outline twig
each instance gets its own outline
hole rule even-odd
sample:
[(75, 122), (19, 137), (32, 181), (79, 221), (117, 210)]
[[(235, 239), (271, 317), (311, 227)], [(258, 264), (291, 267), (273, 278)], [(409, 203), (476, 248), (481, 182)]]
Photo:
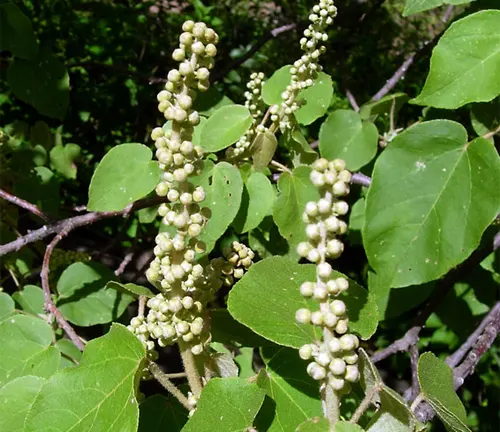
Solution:
[[(409, 54), (405, 59), (402, 64), (390, 78), (386, 82), (384, 86), (372, 97), (371, 101), (377, 101), (389, 93), (404, 76), (410, 67), (412, 65), (417, 54), (423, 50), (428, 44), (434, 42), (441, 35), (439, 35), (432, 38), (425, 42), (415, 51)], [(452, 16), (453, 8), (453, 4), (447, 8), (441, 20), (441, 21), (446, 24)]]
[(166, 200), (166, 197), (151, 197), (153, 198), (142, 199), (130, 204), (124, 209), (120, 211), (106, 212), (93, 212), (58, 221), (50, 225), (46, 225), (23, 236), (9, 243), (0, 246), (0, 257), (10, 252), (17, 251), (29, 244), (43, 239), (53, 234), (60, 232), (69, 226), (72, 230), (79, 227), (92, 224), (104, 219), (117, 216), (125, 216), (138, 210), (156, 205)]
[(138, 306), (138, 316), (140, 317), (144, 317), (145, 307), (147, 298), (146, 297), (146, 296), (141, 295), (140, 297), (139, 295)]
[(250, 58), (257, 52), (270, 40), (276, 38), (284, 33), (285, 33), (296, 28), (296, 24), (292, 23), (278, 27), (270, 31), (259, 39), (255, 45), (251, 47), (248, 51), (241, 56), (229, 63), (229, 65), (220, 71), (216, 71), (213, 75), (213, 80), (214, 82), (218, 81), (223, 78), (232, 70), (237, 68)]
[(120, 276), (124, 271), (127, 266), (132, 260), (135, 253), (135, 251), (129, 251), (125, 256), (119, 266), (115, 271), (114, 273), (116, 276)]
[(381, 389), (380, 385), (375, 385), (369, 389), (364, 398), (359, 405), (349, 421), (354, 424), (357, 424), (362, 416), (371, 404), (374, 397)]
[(0, 188), (0, 197), (24, 209), (46, 221), (50, 221), (51, 217), (46, 214), (35, 205), (8, 192)]
[(488, 139), (494, 136), (500, 132), (500, 126), (497, 127), (497, 128), (489, 132), (482, 136), (483, 138)]
[(411, 366), (412, 378), (412, 383), (410, 387), (405, 391), (404, 395), (404, 399), (407, 401), (413, 400), (418, 395), (420, 388), (419, 389), (418, 372), (418, 365), (419, 351), (416, 343), (409, 348)]
[(187, 398), (169, 379), (167, 374), (165, 374), (157, 364), (152, 361), (149, 365), (149, 369), (154, 378), (170, 393), (190, 412), (192, 408), (190, 405)]
[(196, 365), (194, 356), (191, 350), (189, 345), (184, 342), (178, 341), (179, 348), (182, 360), (187, 377), (190, 388), (195, 397), (199, 397), (201, 393), (202, 389), (202, 384), (200, 376)]
[(292, 174), (292, 172), (289, 168), (282, 164), (272, 159), (271, 164), (272, 165), (276, 167), (283, 172), (287, 172), (291, 174)]
[(386, 348), (374, 354), (370, 359), (375, 363), (384, 359), (398, 352), (407, 351), (410, 347), (418, 342), (420, 332), (429, 317), (446, 296), (458, 279), (481, 262), (491, 253), (492, 249), (496, 251), (496, 239), (500, 237), (500, 233), (497, 233), (493, 242), (493, 247), (491, 247), (491, 243), (481, 246), (472, 253), (469, 258), (441, 279), (434, 293), (421, 310), (417, 313), (412, 326), (403, 337), (394, 342)]
[(353, 173), (350, 183), (360, 185), (368, 188), (371, 184), (371, 178), (363, 174), (358, 172), (359, 173)]
[(354, 111), (359, 112), (360, 109), (358, 105), (354, 96), (349, 89), (346, 89), (345, 91), (348, 100), (354, 110)]
[(458, 349), (451, 355), (446, 359), (446, 363), (453, 368), (461, 361), (476, 342), (485, 329), (499, 312), (500, 310), (500, 302), (497, 302), (485, 317), (476, 329)]
[(54, 316), (58, 324), (74, 344), (80, 351), (84, 351), (84, 344), (69, 323), (64, 318), (53, 302), (49, 282), (49, 271), (50, 259), (53, 251), (57, 244), (66, 236), (67, 236), (72, 229), (72, 227), (68, 225), (57, 234), (47, 247), (44, 255), (41, 273), (41, 279), (44, 298), (44, 308), (46, 312)]

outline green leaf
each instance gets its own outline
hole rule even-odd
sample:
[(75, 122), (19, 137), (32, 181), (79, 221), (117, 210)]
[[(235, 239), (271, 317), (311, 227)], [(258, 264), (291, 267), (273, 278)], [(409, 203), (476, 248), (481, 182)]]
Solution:
[(366, 429), (369, 432), (413, 432), (421, 429), (417, 428), (418, 424), (412, 412), (400, 395), (389, 388), (384, 386), (380, 393), (381, 406), (371, 419)]
[(422, 91), (417, 98), (409, 101), (416, 104), (448, 109), (455, 109), (471, 102), (486, 102), (491, 100), (500, 93), (500, 81), (497, 76), (500, 68), (500, 10), (483, 10), (456, 21), (449, 27), (439, 41), (432, 54), (430, 66), (430, 71)]
[(23, 310), (29, 313), (36, 315), (44, 313), (44, 300), (43, 293), (42, 289), (37, 286), (33, 285), (25, 285), (22, 291), (15, 292), (12, 296), (14, 299), (20, 306)]
[(262, 170), (268, 166), (272, 159), (278, 146), (278, 142), (275, 135), (267, 129), (264, 133), (258, 133), (254, 140), (252, 144), (251, 150), (252, 154), (253, 166), (257, 171)]
[(275, 71), (273, 75), (263, 84), (262, 89), (262, 98), (267, 105), (278, 105), (282, 103), (282, 94), (290, 83), (291, 79), (290, 70), (292, 65), (286, 65)]
[(315, 417), (308, 420), (297, 427), (296, 432), (330, 432), (330, 426), (328, 420), (324, 417)]
[(9, 382), (0, 388), (0, 406), (2, 406), (2, 416), (0, 416), (0, 430), (12, 432), (23, 432), (26, 417), (34, 401), (46, 380), (42, 378), (34, 376), (23, 376)]
[(11, 63), (7, 71), (7, 80), (12, 91), (17, 98), (33, 106), (40, 114), (61, 120), (63, 119), (69, 105), (69, 76), (66, 68), (62, 62), (53, 54), (49, 48), (43, 47), (39, 52), (35, 60), (30, 60), (15, 58)]
[(397, 115), (402, 106), (408, 101), (409, 97), (404, 93), (396, 93), (385, 96), (377, 101), (369, 102), (361, 106), (360, 109), (359, 114), (362, 120), (375, 121), (379, 115), (383, 115), (388, 116), (393, 112), (394, 117), (397, 117)]
[(500, 158), (491, 143), (481, 137), (468, 143), (465, 129), (459, 124), (444, 120), (437, 120), (416, 125), (395, 138), (376, 162), (371, 185), (367, 193), (363, 241), (370, 265), (389, 287), (401, 287), (420, 284), (439, 278), (465, 259), (477, 248), (482, 234), (500, 211), (500, 196), (497, 191), (500, 180)]
[(337, 110), (328, 116), (328, 117), (321, 127), (319, 135), (319, 147), (321, 156), (330, 160), (338, 158), (345, 160), (348, 170), (358, 170), (372, 160), (376, 156), (378, 145), (378, 131), (374, 124), (369, 122), (362, 122), (360, 115), (354, 111), (350, 110)]
[(256, 384), (247, 383), (246, 381), (236, 377), (231, 378), (215, 378), (209, 381), (202, 391), (195, 413), (188, 421), (183, 429), (183, 432), (212, 432), (217, 430), (224, 431), (242, 431), (252, 426), (254, 419), (260, 408), (265, 396), (264, 391), (258, 388)]
[(421, 355), (418, 362), (418, 379), (424, 399), (431, 405), (445, 425), (455, 431), (471, 431), (465, 424), (467, 419), (465, 408), (454, 390), (453, 373), (450, 367), (442, 361), (436, 357), (433, 353), (428, 352)]
[(32, 145), (35, 146), (40, 145), (44, 150), (52, 147), (53, 143), (51, 132), (49, 127), (46, 122), (42, 121), (37, 121), (30, 129), (30, 140)]
[(212, 341), (230, 345), (238, 344), (244, 347), (258, 347), (270, 344), (270, 342), (255, 333), (234, 319), (226, 309), (215, 309), (211, 311), (211, 329)]
[(120, 430), (120, 432), (133, 432), (137, 430), (139, 413), (138, 404), (135, 397), (135, 393), (138, 381), (136, 376), (142, 367), (145, 356), (145, 350), (141, 342), (129, 331), (123, 325), (113, 324), (108, 334), (88, 343), (79, 366), (62, 370), (49, 379), (38, 394), (28, 414), (23, 432), (35, 432), (43, 430), (52, 430), (56, 424), (58, 431), (88, 431), (97, 428), (101, 430)]
[(106, 289), (114, 289), (120, 292), (131, 295), (135, 298), (137, 298), (140, 296), (144, 296), (148, 298), (154, 297), (156, 295), (152, 291), (145, 287), (131, 283), (123, 284), (115, 281), (111, 281), (106, 284)]
[(21, 58), (31, 60), (36, 58), (38, 51), (38, 45), (36, 37), (34, 33), (30, 19), (15, 5), (11, 3), (0, 4), (0, 51), (9, 51), (14, 55)]
[(111, 149), (104, 157), (93, 174), (89, 190), (89, 201), (87, 206), (88, 210), (97, 211), (121, 211), (129, 204), (145, 196), (156, 188), (161, 172), (157, 162), (151, 160), (152, 156), (151, 150), (145, 145), (132, 143), (119, 145)]
[(469, 3), (476, 0), (406, 0), (405, 7), (403, 14), (405, 17), (416, 13), (421, 12), (438, 7), (445, 4), (454, 5)]
[(63, 369), (67, 367), (73, 367), (80, 362), (81, 357), (83, 353), (68, 339), (61, 339), (56, 342), (55, 346), (60, 350), (61, 354), (61, 359), (59, 369)]
[(320, 72), (313, 85), (307, 89), (301, 90), (297, 98), (297, 102), (306, 102), (294, 114), (299, 124), (308, 125), (312, 123), (317, 119), (323, 116), (327, 111), (333, 96), (333, 86), (331, 77), (327, 74), (323, 72)]
[[(375, 387), (377, 387), (381, 389), (384, 385), (381, 377), (375, 365), (371, 362), (370, 358), (364, 349), (360, 348), (358, 351), (359, 359), (360, 385), (366, 395), (369, 392)], [(373, 397), (372, 401), (379, 403), (380, 401), (380, 397), (378, 393)]]
[(275, 405), (274, 415), (271, 423), (264, 428), (257, 423), (257, 429), (272, 432), (278, 431), (287, 432), (295, 430), (301, 423), (314, 416), (322, 415), (322, 410), (318, 384), (306, 373), (306, 363), (298, 355), (297, 351), (293, 349), (277, 347), (262, 348), (262, 356), (266, 364), (266, 369), (258, 375), (257, 385), (265, 390), (267, 395), (274, 401)]
[(239, 105), (228, 105), (219, 108), (211, 115), (202, 128), (200, 138), (200, 144), (202, 148), (209, 152), (215, 152), (224, 149), (228, 147), (240, 139), (250, 127), (252, 123), (252, 118), (250, 112), (246, 107)]
[(209, 208), (212, 213), (210, 218), (207, 224), (202, 231), (199, 240), (204, 241), (207, 246), (207, 253), (211, 251), (214, 246), (216, 241), (223, 235), (227, 228), (232, 222), (236, 216), (239, 210), (242, 197), (243, 183), (238, 169), (232, 165), (226, 162), (220, 162), (214, 168), (212, 172), (212, 183), (207, 189), (205, 187), (206, 199), (200, 204)]
[[(235, 319), (251, 329), (256, 333), (278, 344), (297, 348), (320, 337), (319, 332), (314, 326), (298, 324), (295, 319), (297, 309), (305, 307), (320, 308), (315, 300), (306, 300), (300, 293), (299, 288), (302, 283), (316, 278), (315, 265), (302, 265), (283, 257), (272, 257), (254, 264), (245, 275), (231, 290), (228, 299), (228, 310)], [(367, 291), (349, 279), (349, 290), (342, 297), (349, 311), (350, 329), (360, 335), (363, 339), (368, 338), (374, 333), (378, 322), (375, 302), (368, 295)], [(333, 272), (332, 277), (346, 277), (338, 272)]]
[(245, 182), (240, 209), (233, 223), (233, 225), (238, 233), (244, 233), (256, 228), (269, 213), (273, 205), (275, 193), (270, 181), (263, 173), (253, 172)]
[(310, 165), (318, 158), (318, 154), (312, 148), (297, 126), (292, 132), (288, 130), (280, 136), (280, 145), (288, 150), (290, 159), (294, 167), (302, 165)]
[(223, 106), (230, 105), (234, 103), (230, 98), (225, 95), (221, 93), (212, 85), (206, 92), (200, 92), (197, 96), (194, 103), (194, 108), (198, 111), (200, 115), (206, 116), (210, 116), (218, 109)]
[(289, 242), (291, 248), (295, 248), (301, 241), (305, 241), (307, 238), (305, 231), (306, 225), (302, 220), (302, 216), (306, 203), (310, 201), (315, 201), (319, 199), (319, 193), (316, 187), (312, 183), (309, 178), (311, 170), (309, 167), (301, 166), (294, 169), (291, 174), (287, 172), (280, 175), (278, 182), (278, 187), (279, 193), (275, 200), (273, 208), (273, 217), (281, 235)]
[(210, 370), (214, 376), (220, 377), (222, 378), (237, 377), (239, 370), (237, 365), (234, 360), (233, 355), (230, 353), (217, 352), (212, 354), (209, 361), (211, 363), (206, 365)]
[(8, 294), (1, 292), (0, 293), (0, 321), (10, 316), (14, 311), (15, 305), (14, 301)]
[(234, 362), (238, 365), (239, 371), (238, 375), (240, 378), (247, 379), (251, 377), (255, 376), (255, 372), (253, 368), (253, 363), (254, 349), (250, 347), (239, 347), (239, 354), (234, 357)]
[(164, 431), (173, 432), (180, 432), (188, 418), (187, 411), (176, 399), (172, 397), (168, 398), (160, 394), (156, 394), (149, 397), (142, 402), (139, 407), (140, 411), (138, 432), (160, 432)]
[(50, 152), (50, 159), (51, 165), (55, 170), (57, 172), (67, 179), (76, 179), (77, 169), (75, 162), (80, 157), (81, 148), (76, 144), (69, 143), (64, 146), (60, 144), (53, 147)]
[(54, 336), (51, 327), (43, 320), (37, 317), (17, 314), (0, 323), (0, 339), (2, 342), (2, 354), (0, 357), (0, 386), (11, 380), (21, 376), (28, 375), (43, 377), (49, 377), (58, 370), (60, 353), (55, 347), (51, 346)]
[(47, 213), (56, 214), (60, 207), (59, 183), (52, 171), (45, 167), (39, 166), (30, 171), (29, 174), (24, 176), (14, 184), (14, 194), (17, 196), (35, 204)]
[(345, 421), (341, 421), (335, 424), (334, 432), (362, 432), (365, 430), (359, 426), (360, 425), (350, 423)]
[(115, 277), (110, 269), (101, 264), (77, 262), (66, 268), (57, 283), (57, 290), (59, 294), (57, 305), (64, 317), (74, 324), (81, 326), (88, 326), (110, 322), (120, 317), (134, 298), (111, 289), (106, 289), (106, 284)]
[[(487, 103), (480, 103), (472, 104), (470, 111), (471, 119), (471, 123), (474, 130), (479, 136), (481, 136), (497, 129), (500, 125), (500, 96)], [(489, 140), (493, 140), (492, 136)]]

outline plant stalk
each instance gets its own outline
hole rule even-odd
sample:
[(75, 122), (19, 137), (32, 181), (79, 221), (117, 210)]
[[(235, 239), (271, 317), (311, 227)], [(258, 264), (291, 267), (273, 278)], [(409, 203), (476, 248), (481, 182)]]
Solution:
[(170, 393), (189, 411), (193, 408), (190, 406), (187, 398), (169, 379), (167, 374), (165, 374), (157, 364), (152, 361), (149, 365), (149, 369), (155, 379)]
[(183, 342), (179, 341), (178, 343), (182, 360), (187, 377), (190, 388), (195, 397), (199, 397), (203, 388), (200, 375), (196, 366), (195, 359), (189, 345)]

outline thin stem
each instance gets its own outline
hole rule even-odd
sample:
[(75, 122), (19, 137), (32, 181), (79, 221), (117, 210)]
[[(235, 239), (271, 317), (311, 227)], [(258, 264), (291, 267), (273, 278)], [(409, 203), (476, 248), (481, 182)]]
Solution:
[(280, 169), (281, 171), (290, 173), (291, 175), (292, 173), (292, 172), (289, 168), (282, 164), (276, 161), (272, 160), (270, 164)]
[(146, 300), (146, 296), (141, 295), (140, 297), (139, 295), (138, 308), (138, 316), (140, 317), (144, 317), (145, 308)]
[(357, 424), (362, 416), (369, 407), (375, 395), (380, 391), (380, 387), (377, 385), (375, 385), (366, 393), (364, 398), (354, 413), (350, 420), (350, 423)]
[(199, 397), (203, 388), (200, 376), (196, 365), (194, 356), (191, 350), (189, 345), (180, 341), (178, 342), (181, 356), (188, 381), (191, 390), (195, 397)]
[(159, 366), (156, 363), (152, 362), (149, 365), (149, 369), (155, 379), (171, 394), (190, 412), (192, 408), (190, 405), (186, 396), (169, 380), (169, 376), (163, 372)]
[(483, 138), (488, 139), (494, 136), (500, 132), (500, 126), (497, 127), (497, 128), (489, 132), (482, 136)]
[(416, 412), (415, 411), (418, 406), (423, 400), (423, 397), (421, 392), (420, 394), (418, 394), (414, 401), (412, 403), (410, 407), (410, 409), (412, 412)]
[(9, 202), (27, 210), (31, 213), (37, 216), (46, 221), (50, 221), (51, 220), (50, 216), (49, 216), (42, 211), (35, 205), (16, 196), (11, 194), (4, 190), (0, 188), (0, 198), (2, 198)]
[(335, 429), (335, 425), (340, 419), (340, 400), (339, 396), (335, 390), (326, 382), (325, 382), (323, 390), (322, 389), (323, 409), (325, 418), (329, 421), (330, 428), (330, 432), (333, 432)]

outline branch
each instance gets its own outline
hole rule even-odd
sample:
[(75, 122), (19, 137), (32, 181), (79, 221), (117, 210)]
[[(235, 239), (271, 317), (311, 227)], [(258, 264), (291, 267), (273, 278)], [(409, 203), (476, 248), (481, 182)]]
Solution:
[[(433, 37), (422, 44), (419, 49), (411, 53), (407, 56), (402, 64), (390, 78), (386, 82), (384, 86), (372, 97), (371, 101), (377, 101), (389, 93), (404, 76), (409, 68), (413, 63), (416, 56), (418, 54), (429, 44), (437, 40), (441, 36), (440, 35)], [(453, 9), (453, 5), (450, 5), (445, 12), (441, 20), (442, 22), (446, 24), (452, 16)]]
[(359, 112), (360, 109), (354, 96), (349, 89), (347, 89), (345, 90), (346, 96), (351, 106), (355, 112)]
[[(475, 340), (474, 345), (463, 362), (453, 370), (454, 380), (454, 389), (457, 390), (464, 384), (466, 378), (471, 375), (482, 357), (488, 351), (500, 332), (500, 301), (494, 306), (487, 315), (488, 322), (479, 336)], [(418, 406), (415, 411), (415, 415), (418, 420), (425, 423), (431, 420), (435, 415), (434, 410), (426, 403)], [(470, 336), (477, 335), (477, 330)], [(484, 319), (480, 326), (484, 324)], [(461, 346), (458, 351), (462, 351)]]
[(167, 199), (163, 197), (153, 197), (140, 200), (130, 204), (124, 209), (120, 211), (108, 212), (92, 212), (59, 221), (49, 225), (46, 225), (23, 236), (9, 243), (0, 246), (0, 257), (10, 252), (17, 251), (29, 244), (43, 239), (53, 234), (59, 233), (69, 227), (71, 227), (70, 231), (79, 227), (92, 224), (104, 219), (119, 216), (126, 216), (138, 210), (156, 205), (163, 202)]
[(31, 213), (37, 216), (46, 221), (50, 221), (51, 217), (47, 215), (42, 211), (35, 205), (16, 196), (11, 194), (3, 189), (0, 189), (0, 197), (7, 201), (27, 210)]
[(359, 173), (353, 173), (350, 183), (360, 185), (368, 188), (371, 184), (371, 178), (363, 174), (358, 172)]
[(170, 393), (190, 412), (192, 408), (190, 405), (188, 400), (184, 394), (171, 382), (167, 374), (165, 374), (157, 364), (152, 361), (149, 365), (149, 369), (154, 378)]
[(421, 310), (417, 313), (412, 326), (403, 337), (394, 342), (386, 348), (374, 354), (371, 358), (372, 362), (376, 363), (398, 352), (408, 351), (410, 347), (418, 342), (419, 335), (427, 320), (446, 296), (452, 288), (456, 281), (471, 269), (475, 267), (497, 248), (497, 240), (500, 236), (500, 233), (497, 233), (492, 243), (484, 245), (472, 253), (469, 258), (442, 278), (439, 282), (437, 288), (434, 293)]
[(266, 34), (262, 36), (256, 44), (244, 54), (230, 62), (229, 65), (220, 71), (215, 71), (213, 75), (213, 82), (216, 82), (223, 78), (232, 70), (237, 68), (250, 58), (257, 52), (270, 40), (276, 38), (281, 35), (287, 32), (296, 28), (296, 23), (284, 25), (270, 31)]
[(47, 313), (53, 315), (59, 325), (74, 344), (80, 351), (84, 351), (84, 344), (69, 323), (64, 318), (53, 302), (49, 282), (49, 271), (50, 259), (53, 251), (57, 244), (66, 236), (67, 236), (72, 229), (69, 225), (62, 229), (56, 236), (47, 247), (44, 255), (41, 273), (41, 279), (44, 298), (44, 308)]

